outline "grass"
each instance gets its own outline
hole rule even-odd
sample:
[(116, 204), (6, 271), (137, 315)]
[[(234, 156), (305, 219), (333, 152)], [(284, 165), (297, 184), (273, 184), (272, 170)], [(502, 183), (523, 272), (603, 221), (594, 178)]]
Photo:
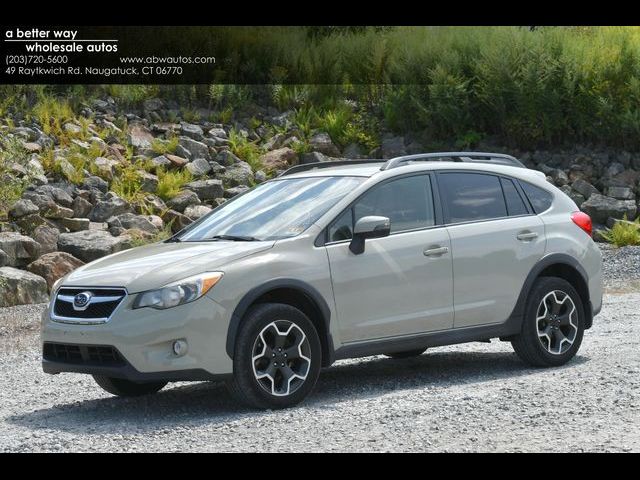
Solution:
[(172, 222), (170, 222), (165, 225), (163, 229), (152, 235), (147, 235), (142, 232), (138, 232), (134, 230), (130, 231), (129, 234), (131, 237), (131, 244), (133, 248), (147, 245), (165, 240), (171, 237), (172, 233), (171, 226)]
[(172, 136), (166, 140), (155, 138), (152, 142), (151, 148), (155, 153), (159, 155), (163, 155), (168, 153), (173, 154), (176, 150), (179, 144), (179, 136)]
[(34, 118), (41, 126), (45, 134), (52, 134), (62, 138), (67, 138), (68, 134), (63, 131), (63, 125), (68, 122), (73, 120), (75, 116), (71, 106), (68, 100), (52, 96), (43, 95), (35, 105), (31, 113)]
[(183, 186), (193, 180), (192, 174), (187, 170), (172, 170), (158, 169), (157, 173), (158, 179), (158, 185), (156, 193), (160, 198), (166, 201), (172, 199), (181, 191)]
[(247, 138), (242, 135), (235, 129), (231, 129), (229, 133), (229, 147), (232, 153), (237, 156), (242, 160), (248, 163), (254, 171), (260, 170), (262, 166), (259, 159), (263, 152), (256, 142), (249, 141)]
[(604, 239), (617, 247), (632, 245), (640, 245), (640, 217), (633, 221), (628, 221), (625, 215), (624, 220), (615, 222), (612, 228), (608, 228), (603, 232), (601, 234)]

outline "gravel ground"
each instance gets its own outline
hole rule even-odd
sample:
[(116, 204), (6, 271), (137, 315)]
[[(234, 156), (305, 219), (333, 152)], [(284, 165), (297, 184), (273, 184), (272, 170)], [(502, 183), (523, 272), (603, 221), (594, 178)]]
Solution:
[(605, 253), (605, 272), (610, 293), (605, 296), (603, 310), (587, 333), (577, 357), (564, 367), (553, 369), (531, 369), (518, 360), (507, 342), (477, 343), (431, 349), (424, 356), (398, 361), (381, 357), (341, 361), (323, 372), (313, 395), (299, 407), (283, 411), (254, 412), (235, 405), (222, 385), (218, 383), (174, 383), (156, 395), (134, 399), (117, 399), (103, 392), (89, 377), (75, 374), (47, 375), (41, 372), (37, 324), (42, 305), (14, 307), (0, 310), (0, 452), (47, 451), (545, 451), (640, 451), (640, 291), (632, 292), (630, 286), (640, 278), (638, 250), (624, 249)]

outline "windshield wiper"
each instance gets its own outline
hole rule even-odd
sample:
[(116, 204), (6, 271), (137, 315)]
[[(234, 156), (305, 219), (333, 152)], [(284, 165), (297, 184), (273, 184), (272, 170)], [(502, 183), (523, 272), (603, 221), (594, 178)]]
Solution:
[(179, 238), (177, 237), (173, 237), (166, 240), (165, 243), (179, 243), (183, 241)]
[(229, 235), (216, 235), (203, 240), (206, 241), (226, 240), (235, 241), (260, 241), (260, 239), (251, 236)]

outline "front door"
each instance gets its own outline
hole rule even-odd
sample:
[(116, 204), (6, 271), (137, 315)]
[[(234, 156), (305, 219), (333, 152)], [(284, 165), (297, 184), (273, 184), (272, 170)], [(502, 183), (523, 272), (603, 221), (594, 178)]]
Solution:
[[(395, 179), (375, 186), (339, 217), (329, 228), (328, 241), (325, 247), (328, 253), (341, 338), (346, 343), (449, 329), (453, 326), (453, 291), (451, 245), (446, 228), (435, 225), (434, 205), (430, 175), (422, 174)], [(364, 252), (356, 255), (348, 249), (355, 223), (358, 219), (370, 215), (386, 216), (391, 220), (391, 234), (386, 237), (366, 240)]]

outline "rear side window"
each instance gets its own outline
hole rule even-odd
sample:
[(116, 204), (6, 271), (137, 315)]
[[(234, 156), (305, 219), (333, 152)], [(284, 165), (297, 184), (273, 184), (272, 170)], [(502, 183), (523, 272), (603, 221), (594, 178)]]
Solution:
[(529, 213), (521, 196), (514, 184), (510, 179), (500, 178), (507, 206), (509, 216), (525, 215)]
[(507, 210), (502, 189), (499, 178), (493, 175), (470, 173), (443, 173), (438, 176), (440, 192), (448, 218), (447, 223), (454, 223), (483, 220), (505, 217), (507, 216)]
[(524, 181), (519, 181), (536, 214), (542, 213), (551, 207), (553, 198), (551, 194), (545, 190)]

